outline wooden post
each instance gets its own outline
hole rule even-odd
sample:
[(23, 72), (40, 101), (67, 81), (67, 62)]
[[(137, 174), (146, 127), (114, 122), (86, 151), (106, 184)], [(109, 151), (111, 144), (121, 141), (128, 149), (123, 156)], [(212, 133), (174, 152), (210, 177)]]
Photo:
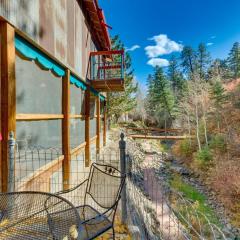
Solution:
[(107, 125), (107, 115), (106, 106), (106, 102), (104, 102), (104, 111), (103, 115), (104, 113), (103, 120), (103, 145), (106, 146), (106, 139)]
[(96, 130), (97, 137), (96, 142), (96, 151), (98, 155), (100, 152), (100, 131), (101, 125), (100, 120), (101, 122), (100, 116), (101, 112), (100, 114), (100, 107), (101, 109), (100, 103), (101, 105), (100, 98), (101, 97), (97, 97), (96, 100), (96, 107), (97, 115)]
[(89, 86), (88, 86), (85, 92), (85, 140), (86, 144), (85, 149), (85, 167), (89, 167), (90, 165), (91, 158), (90, 151), (90, 90)]
[(15, 67), (15, 48), (14, 39), (15, 31), (13, 27), (9, 24), (5, 22), (0, 22), (0, 36), (1, 58), (1, 104), (1, 130), (2, 136), (0, 160), (1, 160), (1, 179), (2, 191), (6, 193), (8, 186), (8, 160), (9, 156), (8, 151), (8, 140), (9, 132), (13, 131), (15, 134), (16, 130), (16, 90)]
[(70, 174), (71, 164), (70, 143), (70, 132), (69, 128), (70, 124), (70, 71), (68, 68), (65, 75), (63, 79), (62, 90), (62, 111), (64, 116), (62, 124), (62, 146), (64, 158), (63, 163), (63, 189), (65, 190), (69, 188)]

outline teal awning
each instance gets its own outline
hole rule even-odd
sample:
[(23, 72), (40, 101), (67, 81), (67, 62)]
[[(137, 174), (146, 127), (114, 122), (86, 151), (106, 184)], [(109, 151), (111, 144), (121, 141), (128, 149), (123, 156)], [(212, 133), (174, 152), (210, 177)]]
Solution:
[[(36, 62), (44, 69), (52, 71), (57, 76), (61, 77), (65, 76), (65, 69), (60, 65), (49, 57), (44, 53), (20, 36), (17, 33), (15, 36), (15, 47), (18, 52), (25, 58), (31, 61), (35, 61)], [(82, 80), (75, 76), (75, 75), (71, 74), (70, 77), (70, 83), (83, 90), (87, 90), (87, 85)], [(105, 101), (105, 97), (99, 93), (99, 92), (92, 88), (90, 88), (91, 91), (94, 95), (99, 97), (101, 101)]]
[(92, 92), (94, 96), (96, 96), (100, 98), (100, 101), (105, 101), (105, 96), (104, 96), (94, 89), (95, 88), (90, 87), (90, 91)]
[(65, 69), (58, 64), (47, 56), (47, 55), (43, 53), (38, 49), (24, 39), (20, 36), (16, 34), (15, 37), (15, 47), (18, 52), (29, 60), (33, 60), (40, 64), (41, 67), (47, 70), (50, 70), (55, 74), (60, 77), (63, 77), (65, 74)]
[(100, 101), (105, 101), (105, 96), (104, 96), (100, 94), (99, 98), (100, 96)]
[(73, 75), (71, 73), (70, 78), (70, 83), (75, 85), (77, 87), (83, 89), (81, 90), (86, 90), (87, 88), (86, 84), (79, 79)]

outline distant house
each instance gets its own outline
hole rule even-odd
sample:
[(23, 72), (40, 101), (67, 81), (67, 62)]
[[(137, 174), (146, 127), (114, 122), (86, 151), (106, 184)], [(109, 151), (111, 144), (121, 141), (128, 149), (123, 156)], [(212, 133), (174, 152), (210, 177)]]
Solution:
[[(99, 6), (97, 0), (30, 0), (26, 1), (18, 0), (2, 0), (0, 4), (0, 29), (1, 71), (0, 92), (1, 104), (0, 121), (2, 140), (0, 144), (0, 165), (1, 187), (2, 191), (7, 191), (9, 166), (8, 139), (10, 131), (14, 132), (18, 148), (17, 151), (27, 152), (31, 149), (58, 149), (61, 159), (61, 165), (57, 167), (62, 169), (62, 176), (64, 184), (68, 186), (71, 173), (71, 155), (80, 152), (84, 153), (85, 168), (91, 164), (91, 152), (99, 153), (101, 146), (106, 144), (106, 91), (124, 91), (124, 55), (123, 50), (112, 51), (108, 29), (103, 12)], [(51, 164), (51, 170), (55, 168)], [(46, 163), (42, 162), (39, 167)]]

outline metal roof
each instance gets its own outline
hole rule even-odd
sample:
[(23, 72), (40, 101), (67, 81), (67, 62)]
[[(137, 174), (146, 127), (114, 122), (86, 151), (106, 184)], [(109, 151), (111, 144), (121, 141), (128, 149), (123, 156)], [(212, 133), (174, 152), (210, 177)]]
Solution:
[(92, 35), (96, 44), (99, 49), (97, 50), (110, 50), (111, 48), (111, 42), (108, 30), (108, 28), (111, 28), (106, 23), (105, 17), (102, 9), (100, 8), (97, 0), (82, 0), (82, 4), (85, 16), (86, 15), (87, 22), (89, 23)]

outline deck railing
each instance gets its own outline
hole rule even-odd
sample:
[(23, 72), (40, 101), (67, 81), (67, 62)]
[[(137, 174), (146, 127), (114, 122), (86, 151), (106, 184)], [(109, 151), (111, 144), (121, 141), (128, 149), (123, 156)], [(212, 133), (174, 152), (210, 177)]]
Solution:
[(124, 51), (122, 50), (114, 50), (110, 51), (106, 51), (92, 52), (90, 54), (90, 64), (89, 68), (90, 72), (89, 76), (89, 80), (112, 80), (123, 79), (124, 77)]

